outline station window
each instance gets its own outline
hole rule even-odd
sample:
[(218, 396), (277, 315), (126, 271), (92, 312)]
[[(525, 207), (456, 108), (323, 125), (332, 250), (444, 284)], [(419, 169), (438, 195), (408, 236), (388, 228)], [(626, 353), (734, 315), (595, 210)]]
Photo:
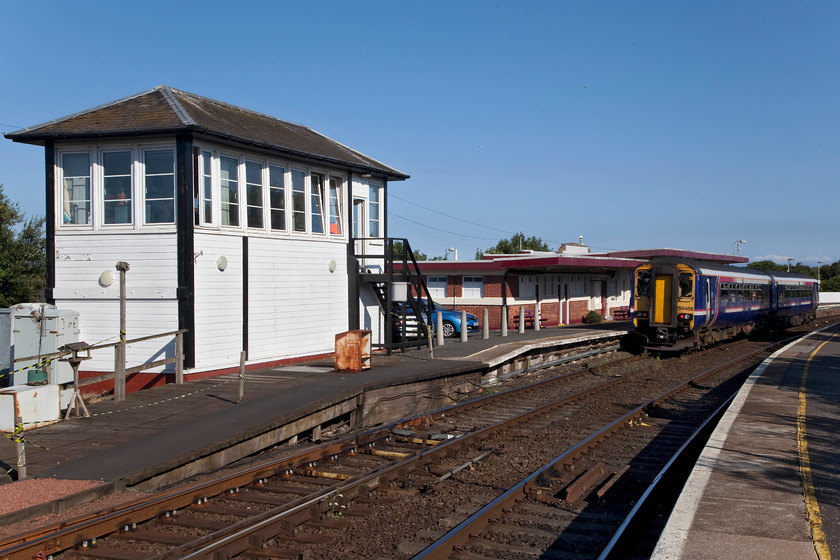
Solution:
[(369, 226), (368, 233), (369, 237), (380, 237), (380, 213), (380, 190), (379, 186), (371, 185), (369, 188)]
[(103, 210), (104, 216), (103, 223), (108, 225), (119, 224), (132, 224), (132, 195), (133, 191), (132, 178), (132, 164), (133, 160), (131, 151), (116, 151), (114, 152), (103, 152), (102, 157), (103, 181)]
[(263, 168), (262, 164), (250, 161), (245, 161), (245, 168), (246, 196), (247, 216), (247, 225), (249, 228), (264, 229), (263, 212)]
[(269, 192), (270, 214), (271, 229), (282, 231), (286, 230), (285, 199), (285, 168), (274, 165), (269, 165)]
[(297, 232), (306, 232), (306, 214), (305, 181), (305, 172), (297, 169), (291, 169), (291, 176), (292, 216), (293, 231)]
[(74, 153), (70, 154), (63, 154), (62, 159), (63, 182), (62, 195), (62, 223), (68, 225), (85, 225), (90, 224), (91, 196), (91, 159), (89, 153)]
[(342, 235), (341, 218), (341, 191), (342, 179), (339, 177), (331, 176), (329, 179), (329, 208), (330, 230), (330, 234), (335, 235)]
[(447, 297), (447, 276), (429, 276), (427, 279), (427, 287), (432, 298), (443, 298)]
[(482, 276), (463, 276), (463, 288), (462, 292), (464, 297), (483, 298), (483, 289), (484, 285)]
[(148, 150), (144, 152), (145, 174), (145, 223), (174, 223), (175, 189), (175, 169), (174, 152), (170, 149), (162, 150)]
[(212, 174), (212, 154), (207, 151), (201, 151), (200, 156), (201, 163), (200, 170), (200, 197), (201, 201), (199, 205), (201, 209), (200, 223), (205, 224), (212, 224), (213, 220), (213, 203)]
[(320, 234), (324, 233), (324, 214), (323, 210), (324, 190), (324, 175), (319, 173), (310, 173), (310, 179), (311, 201), (311, 232)]
[(239, 197), (238, 160), (235, 158), (224, 156), (219, 157), (220, 169), (221, 199), (221, 204), (222, 226), (239, 226)]

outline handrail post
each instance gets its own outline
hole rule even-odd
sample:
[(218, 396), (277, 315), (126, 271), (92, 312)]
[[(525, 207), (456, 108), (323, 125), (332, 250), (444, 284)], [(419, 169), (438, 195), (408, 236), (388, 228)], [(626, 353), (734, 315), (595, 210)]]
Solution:
[(183, 363), (184, 359), (183, 348), (183, 332), (179, 331), (176, 335), (176, 359), (175, 363), (176, 371), (175, 373), (176, 377), (176, 384), (184, 384), (183, 369)]

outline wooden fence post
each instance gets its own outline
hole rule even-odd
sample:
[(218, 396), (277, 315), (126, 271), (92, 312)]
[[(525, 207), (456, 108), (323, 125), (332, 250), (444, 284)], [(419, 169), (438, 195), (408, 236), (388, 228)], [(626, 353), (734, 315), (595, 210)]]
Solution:
[(246, 352), (241, 350), (240, 358), (239, 379), (239, 391), (237, 404), (243, 400), (244, 396), (245, 372), (245, 368)]
[(27, 470), (25, 450), (25, 444), (23, 440), (22, 427), (23, 422), (22, 417), (14, 417), (15, 430), (20, 429), (20, 434), (16, 434), (15, 443), (17, 458), (17, 464), (18, 480), (22, 480), (27, 478)]
[(126, 273), (129, 269), (129, 264), (125, 262), (121, 261), (117, 263), (116, 268), (120, 274), (120, 304), (119, 308), (120, 312), (120, 343), (115, 349), (115, 366), (114, 389), (114, 397), (116, 401), (121, 401), (125, 400), (126, 364)]
[(183, 350), (183, 332), (178, 332), (176, 335), (176, 359), (175, 363), (176, 371), (176, 384), (184, 384), (183, 369), (183, 363), (184, 359)]

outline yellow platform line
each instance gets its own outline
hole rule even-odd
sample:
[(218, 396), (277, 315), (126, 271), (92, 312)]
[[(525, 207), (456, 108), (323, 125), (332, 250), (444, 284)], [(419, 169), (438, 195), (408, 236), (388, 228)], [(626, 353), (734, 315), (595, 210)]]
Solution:
[(809, 367), (814, 357), (836, 334), (832, 334), (830, 338), (819, 345), (809, 356), (804, 367), (800, 386), (797, 429), (797, 438), (800, 462), (800, 470), (801, 474), (807, 513), (811, 529), (812, 539), (816, 554), (819, 560), (830, 560), (831, 556), (826, 540), (826, 536), (823, 530), (819, 505), (816, 496), (810, 464), (810, 459), (806, 435), (806, 386)]

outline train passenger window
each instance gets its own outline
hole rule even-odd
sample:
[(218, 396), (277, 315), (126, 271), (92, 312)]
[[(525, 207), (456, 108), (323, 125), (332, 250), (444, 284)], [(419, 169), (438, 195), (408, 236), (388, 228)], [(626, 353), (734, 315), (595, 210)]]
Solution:
[(650, 271), (644, 270), (639, 272), (637, 278), (637, 288), (636, 295), (640, 297), (648, 297), (650, 289)]
[(679, 297), (683, 298), (687, 298), (692, 297), (693, 293), (693, 276), (689, 273), (680, 273), (679, 278)]

